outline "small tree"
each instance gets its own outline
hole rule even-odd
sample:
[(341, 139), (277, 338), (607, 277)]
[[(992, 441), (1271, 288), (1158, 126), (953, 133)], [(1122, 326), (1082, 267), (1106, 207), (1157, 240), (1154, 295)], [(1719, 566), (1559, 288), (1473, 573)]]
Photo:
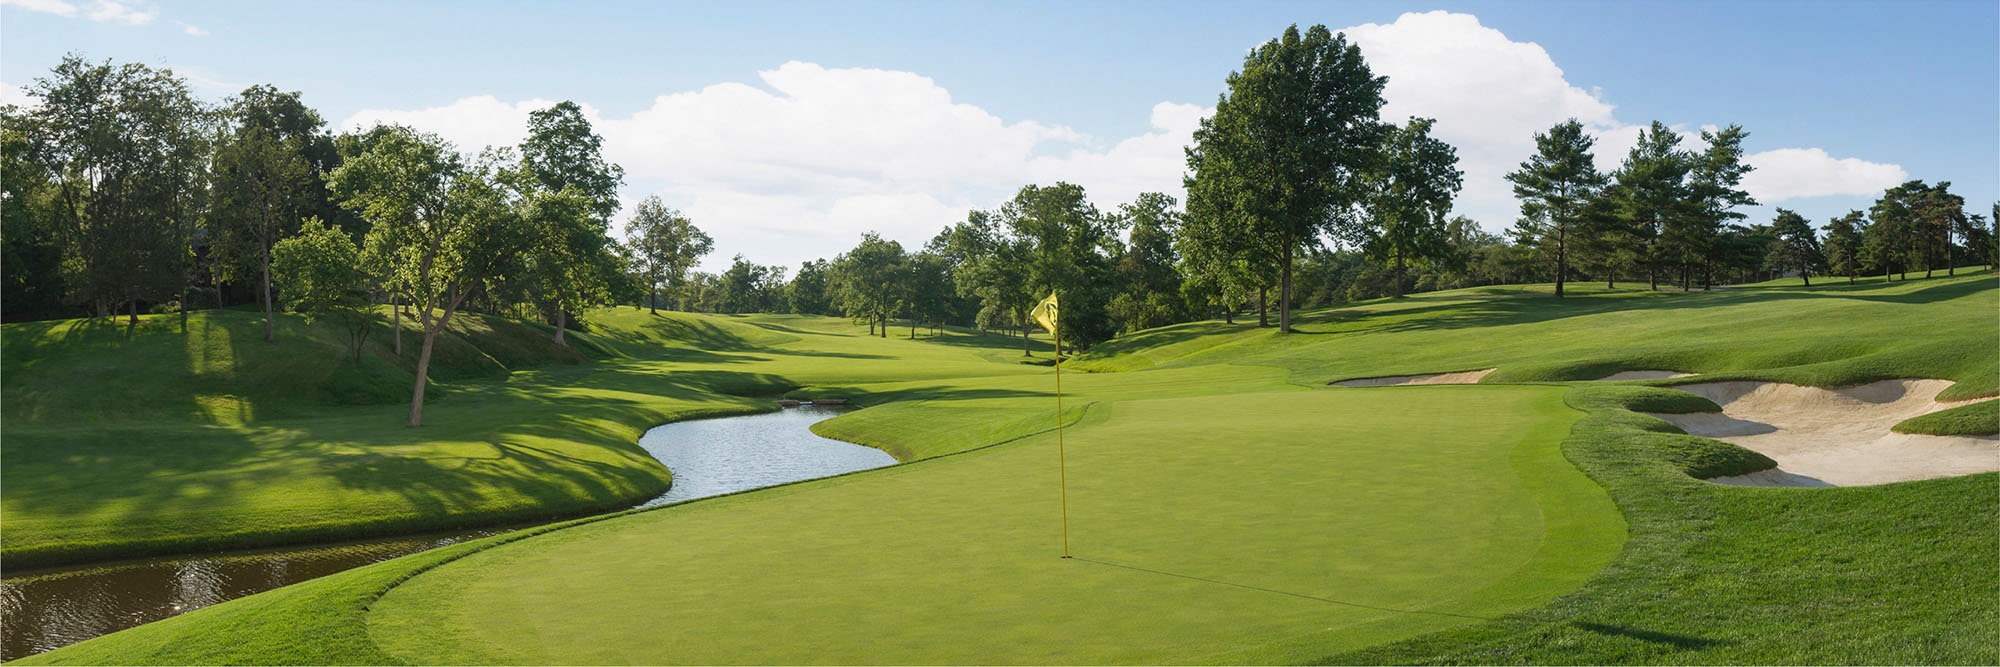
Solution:
[(280, 290), (286, 307), (305, 316), (309, 322), (333, 322), (347, 337), (353, 363), (359, 364), (365, 340), (382, 319), (368, 299), (368, 277), (363, 269), (358, 247), (346, 233), (315, 218), (306, 219), (296, 233), (274, 244), (271, 250), (271, 269), (273, 281)]
[(1809, 222), (1802, 216), (1788, 209), (1778, 208), (1770, 232), (1774, 238), (1766, 260), (1768, 264), (1781, 271), (1798, 270), (1805, 285), (1810, 287), (1810, 273), (1825, 264), (1825, 257), (1817, 237)]
[(1863, 258), (1863, 232), (1866, 225), (1864, 214), (1859, 211), (1852, 211), (1844, 216), (1832, 220), (1828, 225), (1824, 248), (1829, 270), (1836, 275), (1846, 275), (1852, 285), (1861, 271), (1865, 269)]

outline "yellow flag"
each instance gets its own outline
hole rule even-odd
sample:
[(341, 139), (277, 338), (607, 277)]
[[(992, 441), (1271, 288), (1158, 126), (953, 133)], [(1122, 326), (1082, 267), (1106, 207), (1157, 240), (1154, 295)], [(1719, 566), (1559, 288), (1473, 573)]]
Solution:
[(1057, 327), (1059, 308), (1057, 295), (1053, 293), (1033, 308), (1030, 314), (1033, 319), (1052, 334), (1057, 333)]

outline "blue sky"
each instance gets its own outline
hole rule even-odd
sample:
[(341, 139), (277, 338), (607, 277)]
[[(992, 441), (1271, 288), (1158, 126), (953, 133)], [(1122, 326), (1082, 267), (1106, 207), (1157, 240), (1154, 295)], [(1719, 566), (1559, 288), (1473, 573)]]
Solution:
[[(515, 140), (526, 111), (555, 100), (577, 99), (598, 119), (612, 157), (628, 167), (627, 200), (657, 194), (718, 237), (717, 265), (738, 251), (761, 263), (788, 263), (837, 253), (868, 229), (914, 244), (970, 209), (992, 207), (1021, 184), (1066, 179), (1085, 185), (1104, 209), (1147, 189), (1178, 194), (1179, 146), (1248, 49), (1293, 23), (1349, 30), (1377, 71), (1391, 76), (1388, 114), (1439, 117), (1439, 133), (1460, 148), (1468, 183), (1457, 208), (1497, 232), (1515, 215), (1500, 174), (1526, 156), (1532, 132), (1574, 114), (1601, 136), (1601, 162), (1614, 166), (1635, 127), (1657, 118), (1687, 132), (1732, 122), (1747, 126), (1759, 197), (1821, 221), (1866, 203), (1900, 177), (1951, 181), (1979, 213), (1999, 197), (2000, 11), (1993, 2), (1505, 3), (684, 3), (195, 3), (86, 0), (5, 0), (0, 12), (0, 79), (9, 102), (67, 52), (174, 67), (213, 101), (256, 82), (298, 91), (337, 126), (403, 121), (442, 134), (467, 149)], [(1766, 206), (1747, 211), (1754, 221), (1769, 220)]]

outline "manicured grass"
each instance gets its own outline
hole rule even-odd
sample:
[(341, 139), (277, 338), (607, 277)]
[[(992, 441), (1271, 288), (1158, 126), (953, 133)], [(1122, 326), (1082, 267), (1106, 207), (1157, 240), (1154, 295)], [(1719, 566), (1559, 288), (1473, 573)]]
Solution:
[(1903, 421), (1893, 428), (1896, 432), (1905, 433), (1939, 435), (1992, 435), (2000, 432), (2000, 401), (1987, 400), (1954, 407)]
[[(1531, 286), (1463, 290), (1300, 313), (1298, 335), (1204, 321), (1138, 333), (1071, 360), (1063, 374), (1076, 560), (1056, 560), (1049, 372), (988, 348), (855, 340), (843, 323), (754, 316), (711, 320), (797, 338), (740, 351), (674, 347), (649, 360), (642, 352), (672, 337), (606, 314), (606, 361), (536, 373), (599, 389), (633, 391), (667, 376), (710, 373), (694, 391), (752, 387), (765, 371), (804, 394), (848, 397), (874, 407), (819, 424), (816, 431), (882, 447), (915, 464), (631, 514), (517, 540), (499, 538), (407, 558), (224, 604), (30, 658), (45, 663), (324, 662), (1468, 662), (1475, 663), (1994, 662), (2000, 659), (2000, 530), (2000, 474), (1837, 490), (1722, 487), (1694, 479), (1766, 468), (1769, 459), (1630, 411), (1699, 411), (1714, 405), (1663, 387), (1738, 377), (1834, 387), (1903, 376), (1954, 379), (1947, 399), (2000, 394), (1994, 279), (1982, 276), (1855, 286), (1767, 286), (1688, 294), (1582, 286), (1560, 301)], [(1551, 386), (1326, 388), (1341, 378), (1495, 367), (1484, 383)], [(1564, 383), (1652, 367), (1704, 373), (1698, 378), (1600, 385)], [(516, 375), (523, 393), (570, 385)], [(1626, 546), (1611, 558), (1621, 532), (1601, 493), (1624, 515)], [(449, 402), (486, 400), (475, 382)]]
[(571, 349), (550, 342), (549, 329), (476, 316), (461, 318), (439, 345), (433, 371), (440, 384), (420, 429), (404, 427), (416, 336), (406, 333), (404, 363), (397, 363), (380, 334), (361, 365), (350, 363), (334, 334), (283, 316), (278, 343), (263, 342), (261, 316), (238, 310), (193, 313), (189, 334), (180, 334), (177, 316), (145, 316), (136, 329), (102, 319), (4, 325), (6, 438), (0, 444), (8, 485), (0, 506), (0, 557), (15, 568), (128, 556), (295, 543), (551, 518), (614, 509), (665, 492), (671, 474), (635, 445), (645, 428), (676, 419), (773, 409), (771, 401), (747, 398), (838, 377), (935, 377), (1047, 371), (985, 359), (979, 354), (1010, 343), (1006, 337), (957, 333), (933, 339), (866, 338), (843, 320), (813, 317), (825, 331), (789, 331), (784, 317), (746, 324), (731, 318), (610, 309), (593, 313), (594, 334), (570, 333)]

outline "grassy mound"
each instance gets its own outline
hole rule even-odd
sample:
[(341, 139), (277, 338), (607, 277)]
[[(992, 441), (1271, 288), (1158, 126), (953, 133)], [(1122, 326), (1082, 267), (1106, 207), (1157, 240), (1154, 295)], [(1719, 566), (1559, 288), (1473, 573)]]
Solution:
[(1993, 435), (2000, 432), (2000, 401), (1986, 400), (1955, 407), (1905, 420), (1892, 429), (1900, 433), (1939, 435)]

